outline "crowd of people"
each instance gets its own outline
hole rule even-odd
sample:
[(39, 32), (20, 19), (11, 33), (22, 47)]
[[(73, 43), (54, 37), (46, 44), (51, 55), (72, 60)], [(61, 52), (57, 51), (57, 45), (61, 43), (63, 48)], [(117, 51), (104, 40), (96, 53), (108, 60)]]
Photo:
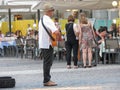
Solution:
[[(102, 26), (98, 29), (100, 30), (96, 30), (94, 26), (88, 19), (85, 13), (81, 12), (79, 17), (78, 19), (78, 23), (75, 23), (75, 19), (73, 15), (69, 15), (67, 21), (68, 19), (68, 21), (65, 26), (65, 30), (66, 32), (64, 36), (65, 37), (61, 39), (64, 40), (65, 45), (66, 57), (66, 65), (67, 69), (71, 69), (72, 67), (75, 69), (77, 69), (79, 65), (79, 62), (83, 61), (83, 63), (81, 64), (83, 68), (89, 68), (93, 67), (92, 64), (93, 57), (93, 53), (92, 49), (95, 47), (96, 49), (97, 47), (99, 51), (97, 52), (100, 52), (100, 45), (104, 42), (106, 38), (112, 38), (118, 36), (119, 36), (119, 28), (117, 32), (116, 24), (112, 24), (109, 31), (108, 30), (106, 26)], [(51, 40), (54, 41), (51, 37), (47, 31), (53, 34), (53, 33), (57, 35), (58, 38), (61, 34), (61, 30), (58, 21), (59, 23), (58, 19), (55, 18), (55, 19), (54, 23), (51, 19), (54, 9), (51, 5), (47, 4), (44, 8), (45, 13), (42, 20), (40, 20), (39, 25), (39, 48), (42, 49), (44, 63), (43, 61), (43, 69), (44, 81), (43, 79), (44, 86), (55, 86), (57, 85), (55, 82), (51, 81), (50, 69), (52, 65), (53, 61), (52, 57), (53, 53), (53, 48), (51, 45)], [(99, 55), (101, 61), (102, 60), (103, 60), (101, 55)], [(73, 67), (72, 64), (72, 60), (73, 62)], [(46, 37), (46, 39), (42, 39)], [(59, 43), (59, 39), (57, 39), (58, 41)], [(44, 24), (44, 25), (42, 24), (43, 22)], [(47, 30), (46, 29), (47, 27)]]
[[(93, 66), (91, 64), (93, 57), (92, 53), (92, 49), (94, 46), (94, 40), (95, 40), (98, 46), (97, 46), (98, 48), (101, 44), (106, 38), (110, 38), (119, 37), (120, 35), (120, 25), (116, 26), (116, 24), (112, 23), (109, 31), (106, 26), (100, 26), (100, 27), (97, 31), (95, 28), (87, 18), (87, 16), (82, 12), (78, 18), (78, 23), (75, 23), (75, 19), (73, 15), (69, 15), (68, 18), (68, 23), (66, 23), (65, 28), (66, 32), (65, 36), (61, 31), (61, 26), (58, 18), (54, 18), (54, 20), (53, 22), (59, 32), (60, 32), (61, 37), (60, 39), (57, 34), (57, 38), (56, 36), (57, 40), (59, 38), (58, 43), (62, 40), (66, 43), (65, 44), (63, 48), (65, 49), (66, 53), (67, 68), (69, 69), (73, 66), (71, 66), (71, 61), (75, 62), (74, 63), (74, 68), (78, 68), (78, 66), (82, 60), (83, 62), (83, 66), (84, 68), (89, 67), (89, 68)], [(2, 42), (2, 38), (6, 37), (12, 35), (10, 36), (20, 39), (18, 38), (32, 39), (30, 38), (38, 40), (39, 38), (39, 44), (41, 44), (41, 38), (40, 40), (41, 31), (39, 30), (35, 30), (32, 28), (31, 28), (30, 24), (28, 24), (28, 28), (26, 30), (26, 34), (24, 37), (23, 35), (21, 31), (22, 30), (16, 30), (16, 32), (8, 32), (4, 35), (0, 29), (0, 39)], [(103, 60), (103, 55), (100, 55), (101, 60)], [(87, 64), (87, 58), (88, 60), (88, 67)], [(48, 25), (50, 25), (49, 23)], [(50, 33), (52, 33), (51, 31)]]
[[(72, 60), (73, 62), (73, 68), (77, 69), (80, 63), (80, 62), (84, 62), (81, 64), (83, 68), (90, 68), (92, 67), (93, 53), (92, 49), (95, 47), (98, 48), (98, 49), (100, 53), (100, 47), (101, 43), (105, 41), (106, 38), (112, 38), (120, 36), (120, 26), (119, 24), (117, 29), (116, 24), (111, 24), (110, 30), (105, 26), (101, 26), (97, 31), (94, 26), (88, 19), (85, 13), (81, 12), (79, 17), (78, 18), (78, 23), (75, 23), (75, 19), (73, 15), (69, 15), (67, 21), (68, 19), (68, 21), (65, 26), (66, 35), (62, 35), (60, 23), (59, 25), (59, 19), (57, 18), (54, 19), (54, 21), (51, 19), (53, 16), (54, 9), (52, 5), (50, 4), (45, 4), (44, 7), (44, 14), (42, 18), (40, 19), (38, 27), (38, 30), (35, 30), (30, 27), (30, 24), (28, 24), (28, 27), (26, 31), (26, 36), (23, 36), (21, 30), (18, 30), (14, 33), (7, 33), (5, 36), (0, 30), (0, 38), (3, 38), (10, 35), (17, 38), (17, 39), (22, 38), (30, 39), (34, 39), (38, 40), (39, 45), (39, 49), (41, 49), (43, 58), (43, 74), (44, 78), (43, 80), (44, 86), (56, 86), (57, 84), (51, 80), (50, 70), (53, 62), (53, 58), (52, 58), (54, 50), (54, 48), (52, 45), (51, 41), (55, 41), (53, 39), (51, 34), (55, 34), (56, 36), (54, 39), (56, 39), (58, 43), (60, 40), (64, 41), (65, 47), (62, 48), (65, 48), (66, 56), (66, 65), (67, 69), (71, 69), (72, 67)], [(103, 62), (103, 59), (104, 53), (101, 54), (103, 55), (99, 55), (101, 61)]]

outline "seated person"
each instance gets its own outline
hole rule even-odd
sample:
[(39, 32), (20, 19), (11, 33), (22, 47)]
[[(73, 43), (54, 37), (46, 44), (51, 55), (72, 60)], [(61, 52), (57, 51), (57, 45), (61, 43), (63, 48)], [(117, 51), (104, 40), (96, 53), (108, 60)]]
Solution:
[(26, 39), (36, 39), (36, 37), (34, 31), (35, 30), (30, 30), (28, 35), (27, 35)]
[(34, 31), (35, 39), (38, 40), (38, 31), (36, 30)]
[(19, 30), (18, 29), (15, 33), (15, 34), (17, 38), (17, 39), (22, 38), (22, 32)]
[(6, 32), (6, 35), (4, 36), (9, 37), (14, 37), (16, 35), (12, 32)]
[[(113, 38), (111, 36), (111, 34), (107, 33), (107, 32), (106, 28), (103, 27), (99, 29), (98, 32), (97, 40), (99, 44), (99, 47), (100, 51), (99, 49), (100, 59), (102, 62), (103, 64), (104, 56), (105, 44), (104, 43), (105, 39), (109, 38)], [(108, 56), (107, 54), (106, 61), (107, 59), (108, 61)], [(107, 63), (109, 61), (105, 62)]]
[(106, 39), (108, 35), (109, 36), (107, 33), (106, 29), (103, 27), (102, 27), (98, 30), (97, 34), (98, 34), (96, 37), (96, 39), (99, 45), (99, 52), (98, 52), (100, 56), (99, 56), (101, 61), (103, 62), (103, 56), (104, 54), (102, 52), (104, 47), (104, 43), (105, 37)]
[(96, 39), (100, 45), (102, 42), (103, 41), (105, 40), (103, 39), (110, 38), (111, 38), (111, 36), (108, 32), (106, 28), (107, 27), (100, 27), (100, 28), (97, 33)]

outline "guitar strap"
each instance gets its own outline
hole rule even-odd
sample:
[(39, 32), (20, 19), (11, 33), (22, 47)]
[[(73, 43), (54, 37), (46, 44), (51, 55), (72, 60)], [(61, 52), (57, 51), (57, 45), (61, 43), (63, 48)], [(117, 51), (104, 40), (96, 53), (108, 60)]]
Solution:
[(56, 41), (55, 40), (50, 33), (45, 26), (43, 22), (43, 16), (41, 19), (41, 22), (44, 28), (51, 39), (52, 41)]

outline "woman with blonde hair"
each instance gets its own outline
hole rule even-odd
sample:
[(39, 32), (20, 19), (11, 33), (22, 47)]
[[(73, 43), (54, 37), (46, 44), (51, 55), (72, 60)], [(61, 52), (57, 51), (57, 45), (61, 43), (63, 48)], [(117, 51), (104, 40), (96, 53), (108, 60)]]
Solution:
[[(92, 60), (92, 47), (94, 46), (93, 42), (94, 38), (94, 34), (95, 35), (91, 24), (86, 17), (85, 13), (81, 13), (79, 19), (78, 30), (79, 28), (79, 42), (80, 48), (82, 51), (83, 65), (84, 68), (88, 67), (89, 68), (93, 67), (92, 66), (91, 64)], [(87, 57), (88, 59), (88, 66), (87, 66), (86, 62), (87, 64)]]

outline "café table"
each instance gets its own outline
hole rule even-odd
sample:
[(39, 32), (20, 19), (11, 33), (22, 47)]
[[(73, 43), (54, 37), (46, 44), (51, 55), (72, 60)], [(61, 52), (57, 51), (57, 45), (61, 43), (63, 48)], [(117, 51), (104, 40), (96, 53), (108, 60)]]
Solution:
[(16, 53), (15, 52), (16, 47), (15, 49), (16, 45), (15, 38), (11, 37), (13, 38), (9, 37), (6, 37), (0, 41), (0, 49), (3, 51), (1, 52), (3, 56), (11, 56)]
[[(102, 42), (99, 46), (100, 50), (99, 54), (101, 57), (105, 57), (104, 58), (103, 62), (104, 60), (104, 64), (106, 64), (106, 55), (108, 55), (108, 63), (113, 62), (117, 62), (115, 61), (119, 62), (118, 61), (120, 62), (119, 58), (117, 57), (120, 57), (120, 51), (118, 51), (120, 48), (120, 38), (114, 38), (110, 39), (104, 39), (106, 40)], [(104, 52), (104, 56), (102, 56), (103, 54)], [(108, 44), (107, 42), (108, 40)], [(111, 57), (112, 57), (112, 58), (111, 59)]]

